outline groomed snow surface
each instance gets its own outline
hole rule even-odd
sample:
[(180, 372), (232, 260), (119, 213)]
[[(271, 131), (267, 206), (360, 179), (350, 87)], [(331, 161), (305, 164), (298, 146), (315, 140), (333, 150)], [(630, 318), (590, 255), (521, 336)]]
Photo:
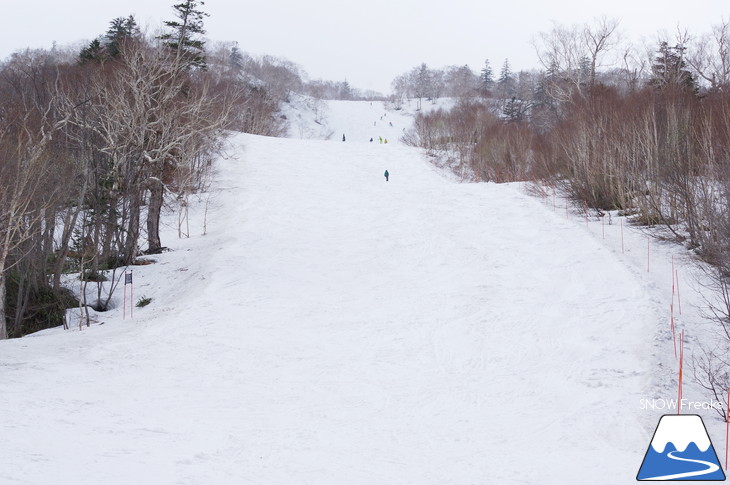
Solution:
[[(670, 255), (671, 247), (657, 247), (652, 273), (646, 273), (646, 237), (626, 226), (626, 253), (618, 245), (619, 224), (610, 225), (603, 240), (600, 223), (572, 213), (566, 218), (562, 200), (546, 202), (525, 193), (523, 185), (458, 184), (432, 167), (421, 152), (396, 142), (406, 117), (389, 112), (383, 120), (396, 119), (388, 146), (377, 143), (382, 104), (330, 103), (331, 120), (343, 120), (331, 141), (280, 139), (243, 135), (232, 138), (231, 157), (220, 160), (207, 214), (208, 234), (202, 237), (205, 196), (194, 208), (191, 239), (179, 239), (172, 213), (164, 242), (174, 250), (154, 258), (158, 264), (135, 268), (134, 298), (153, 297), (152, 303), (122, 320), (122, 291), (117, 292), (117, 308), (98, 317), (102, 325), (71, 331), (53, 330), (28, 338), (0, 343), (0, 484), (368, 484), (633, 484), (661, 411), (640, 410), (641, 398), (673, 398), (675, 368), (668, 331)], [(691, 288), (687, 281), (683, 304), (691, 316)], [(683, 397), (700, 400), (704, 397), (688, 386)]]

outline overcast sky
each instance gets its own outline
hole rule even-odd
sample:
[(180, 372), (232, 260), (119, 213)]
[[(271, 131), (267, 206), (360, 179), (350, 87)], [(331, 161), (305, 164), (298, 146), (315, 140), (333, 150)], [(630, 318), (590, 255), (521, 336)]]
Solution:
[[(672, 34), (679, 24), (694, 33), (707, 32), (723, 18), (730, 18), (730, 0), (614, 0), (591, 2), (584, 0), (499, 0), (446, 0), (438, 3), (420, 0), (372, 0), (361, 2), (326, 0), (207, 0), (204, 9), (211, 15), (206, 21), (209, 41), (238, 41), (242, 50), (255, 55), (268, 54), (286, 58), (300, 65), (312, 79), (347, 80), (355, 87), (388, 92), (394, 77), (425, 61), (431, 67), (468, 64), (477, 73), (488, 57), (496, 73), (508, 57), (514, 70), (538, 67), (531, 41), (536, 34), (550, 29), (553, 21), (563, 24), (586, 23), (601, 15), (619, 18), (624, 37), (637, 41), (643, 38), (653, 42), (661, 30)], [(3, 24), (0, 30), (0, 59), (6, 59), (12, 52), (29, 47), (50, 47), (55, 40), (60, 45), (88, 41), (105, 32), (112, 18), (133, 14), (141, 25), (157, 29), (163, 20), (172, 19), (174, 0), (127, 0), (116, 2), (93, 0), (17, 0), (3, 3)]]

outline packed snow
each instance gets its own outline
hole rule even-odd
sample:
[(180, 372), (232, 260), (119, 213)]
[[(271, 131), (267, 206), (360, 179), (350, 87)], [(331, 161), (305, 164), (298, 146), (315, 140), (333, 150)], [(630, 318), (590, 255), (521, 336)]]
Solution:
[[(397, 142), (410, 117), (376, 102), (323, 102), (328, 117), (315, 121), (311, 112), (289, 113), (291, 139), (239, 135), (231, 139), (230, 156), (219, 159), (214, 186), (192, 208), (191, 238), (177, 239), (176, 215), (170, 213), (163, 242), (173, 250), (153, 258), (156, 264), (134, 268), (133, 303), (144, 295), (152, 303), (123, 318), (121, 289), (115, 295), (116, 308), (100, 315), (90, 328), (54, 329), (29, 338), (0, 342), (1, 483), (24, 484), (420, 484), (632, 484), (659, 418), (666, 411), (641, 409), (640, 399), (676, 399), (676, 364), (669, 326), (671, 256), (681, 274), (683, 315), (676, 322), (688, 331), (687, 352), (691, 353), (697, 337), (712, 332), (698, 316), (702, 299), (683, 248), (650, 242), (651, 269), (647, 272), (647, 235), (635, 228), (590, 218), (549, 191), (545, 199), (529, 194), (525, 184), (462, 184), (430, 165), (422, 152)], [(717, 447), (725, 430), (713, 411), (701, 411)], [(683, 397), (700, 402), (707, 397), (688, 381)], [(314, 139), (323, 125), (330, 140)]]

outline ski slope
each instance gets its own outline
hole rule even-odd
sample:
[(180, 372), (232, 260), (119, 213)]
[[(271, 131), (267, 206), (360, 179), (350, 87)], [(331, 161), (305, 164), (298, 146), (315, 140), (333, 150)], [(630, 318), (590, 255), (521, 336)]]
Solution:
[(420, 151), (393, 142), (386, 145), (368, 142), (373, 121), (379, 122), (383, 107), (340, 104), (329, 107), (346, 124), (331, 141), (238, 136), (232, 140), (231, 157), (220, 160), (207, 222), (208, 234), (201, 237), (204, 205), (196, 206), (192, 238), (177, 240), (172, 215), (164, 243), (174, 250), (154, 258), (158, 264), (135, 268), (135, 295), (152, 297), (154, 302), (123, 321), (120, 292), (116, 309), (98, 317), (103, 324), (81, 331), (49, 331), (33, 337), (0, 343), (0, 438), (0, 483), (25, 484), (420, 484), (632, 484), (658, 415), (639, 410), (639, 398), (651, 397), (661, 383), (653, 353), (672, 344), (657, 340), (661, 290), (595, 235), (579, 218), (567, 218), (515, 186), (455, 183), (428, 164)]

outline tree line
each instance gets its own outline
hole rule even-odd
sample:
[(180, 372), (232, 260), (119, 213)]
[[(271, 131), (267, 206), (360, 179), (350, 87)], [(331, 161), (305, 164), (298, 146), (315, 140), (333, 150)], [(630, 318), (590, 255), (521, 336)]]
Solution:
[[(143, 34), (133, 16), (112, 19), (106, 32), (79, 51), (59, 49), (18, 51), (0, 64), (0, 339), (18, 336), (64, 323), (65, 308), (77, 306), (105, 311), (124, 271), (139, 255), (158, 253), (164, 249), (160, 234), (160, 217), (165, 207), (180, 212), (180, 236), (186, 233), (184, 221), (190, 196), (206, 188), (213, 158), (222, 150), (226, 136), (233, 130), (266, 135), (280, 135), (286, 126), (279, 116), (280, 104), (292, 89), (302, 89), (300, 74), (295, 66), (274, 58), (255, 59), (241, 52), (236, 44), (205, 45), (203, 1), (185, 0), (173, 6), (173, 19), (164, 23), (161, 35)], [(75, 273), (84, 289), (80, 303), (62, 283), (64, 274)], [(86, 286), (96, 287), (96, 298), (86, 301)]]

